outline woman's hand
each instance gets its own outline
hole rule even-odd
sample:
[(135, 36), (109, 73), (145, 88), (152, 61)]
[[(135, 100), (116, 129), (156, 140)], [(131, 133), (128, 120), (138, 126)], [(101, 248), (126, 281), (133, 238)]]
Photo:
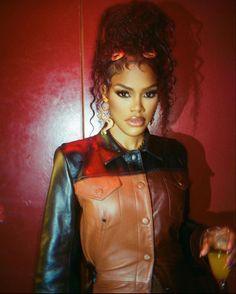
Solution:
[(227, 261), (227, 265), (230, 269), (236, 262), (236, 235), (234, 231), (228, 227), (224, 226), (226, 227), (211, 227), (206, 230), (203, 234), (202, 239), (200, 250), (200, 257), (206, 256), (210, 250), (211, 248), (224, 250), (226, 251), (228, 255)]

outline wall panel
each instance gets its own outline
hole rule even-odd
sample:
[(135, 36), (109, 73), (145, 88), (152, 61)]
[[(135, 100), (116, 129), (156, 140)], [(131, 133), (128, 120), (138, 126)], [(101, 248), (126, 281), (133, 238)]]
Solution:
[(80, 66), (80, 26), (79, 19), (80, 9), (78, 1), (59, 0), (55, 1), (14, 1), (1, 1), (0, 6), (1, 14), (0, 18), (1, 24), (0, 33), (1, 39), (0, 60), (1, 64), (0, 77), (0, 104), (0, 133), (1, 137), (0, 146), (1, 153), (0, 162), (1, 169), (0, 174), (0, 233), (1, 237), (0, 248), (0, 292), (32, 292), (33, 279), (35, 268), (36, 257), (38, 253), (39, 234), (42, 218), (42, 214), (52, 166), (52, 159), (55, 148), (63, 142), (73, 140), (82, 136), (82, 120)]

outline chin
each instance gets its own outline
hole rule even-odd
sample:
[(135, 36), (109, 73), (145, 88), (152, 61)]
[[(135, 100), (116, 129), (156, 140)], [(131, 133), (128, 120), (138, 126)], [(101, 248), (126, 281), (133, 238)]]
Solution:
[(142, 135), (145, 131), (146, 127), (142, 127), (138, 128), (134, 128), (130, 129), (130, 128), (125, 130), (125, 132), (128, 136), (132, 136), (133, 137)]

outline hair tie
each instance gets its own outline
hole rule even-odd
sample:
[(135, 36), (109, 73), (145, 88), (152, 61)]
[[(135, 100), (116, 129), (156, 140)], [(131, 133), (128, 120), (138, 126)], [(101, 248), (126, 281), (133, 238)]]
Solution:
[[(124, 57), (125, 56), (125, 52), (123, 50), (119, 50), (121, 51), (115, 52), (113, 53), (111, 57), (112, 62), (113, 61), (116, 61)], [(152, 51), (146, 51), (142, 53), (143, 57), (147, 58), (148, 59), (152, 59), (156, 57), (157, 56), (157, 52), (154, 50), (150, 50)]]
[(154, 50), (150, 50), (152, 51), (146, 51), (142, 53), (143, 57), (150, 59), (155, 58), (157, 56), (157, 52)]
[(122, 51), (115, 52), (112, 54), (111, 59), (113, 61), (115, 61), (121, 59), (123, 56), (124, 58), (125, 52), (121, 50)]

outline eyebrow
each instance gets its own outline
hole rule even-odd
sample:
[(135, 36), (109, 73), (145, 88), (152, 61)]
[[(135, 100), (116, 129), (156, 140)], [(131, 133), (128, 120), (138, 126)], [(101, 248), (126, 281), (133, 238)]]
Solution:
[[(133, 89), (132, 88), (127, 86), (123, 84), (118, 84), (120, 83), (116, 84), (115, 83), (114, 87), (118, 86), (121, 87), (126, 88), (124, 89), (131, 90), (132, 92)], [(152, 88), (157, 87), (157, 86), (156, 82), (155, 84), (149, 86), (143, 89), (143, 91), (145, 91)]]

